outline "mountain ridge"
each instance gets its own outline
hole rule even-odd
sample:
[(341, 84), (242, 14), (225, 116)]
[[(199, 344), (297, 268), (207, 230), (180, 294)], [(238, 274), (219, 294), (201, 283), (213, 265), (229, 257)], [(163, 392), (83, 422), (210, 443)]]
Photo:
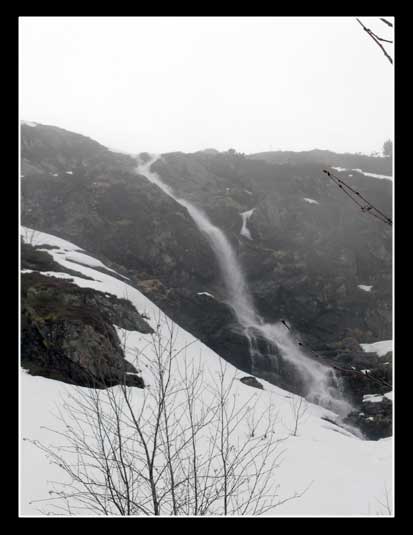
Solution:
[[(308, 346), (336, 363), (359, 368), (360, 344), (391, 338), (391, 231), (357, 211), (322, 174), (318, 163), (290, 165), (273, 164), (229, 151), (224, 153), (166, 153), (152, 167), (174, 191), (203, 209), (214, 223), (224, 231), (238, 254), (260, 313), (270, 322), (288, 319), (299, 339)], [(214, 254), (205, 238), (194, 225), (186, 210), (136, 171), (136, 159), (109, 151), (74, 135), (65, 135), (56, 146), (54, 129), (23, 126), (22, 131), (22, 158), (26, 165), (22, 186), (22, 223), (39, 231), (49, 232), (78, 244), (127, 277), (180, 325), (240, 369), (294, 390), (292, 378), (279, 375), (269, 360), (258, 369), (253, 369), (247, 341), (238, 330), (232, 311), (227, 305)], [(391, 210), (391, 183), (355, 172), (346, 178), (386, 210)], [(343, 376), (343, 383), (354, 404), (361, 404), (363, 395), (377, 393), (377, 387), (366, 378)], [(254, 209), (247, 223), (251, 239), (242, 236), (243, 212)], [(373, 287), (369, 293), (359, 288), (367, 284)], [(201, 294), (206, 292), (215, 297), (207, 300)], [(377, 363), (377, 373), (383, 373), (381, 364)], [(306, 198), (316, 200), (318, 204), (306, 202)]]

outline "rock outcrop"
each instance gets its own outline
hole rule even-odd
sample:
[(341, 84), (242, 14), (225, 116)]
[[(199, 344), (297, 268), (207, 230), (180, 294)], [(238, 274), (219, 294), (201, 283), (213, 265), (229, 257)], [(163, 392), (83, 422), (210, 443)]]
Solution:
[(264, 388), (262, 384), (254, 377), (250, 377), (252, 376), (248, 377), (244, 377), (240, 379), (241, 382), (249, 386), (259, 389), (263, 390)]
[(40, 375), (72, 384), (102, 388), (119, 384), (141, 387), (145, 385), (133, 365), (125, 360), (122, 346), (113, 324), (126, 329), (135, 330), (146, 333), (153, 332), (151, 328), (129, 302), (88, 288), (80, 288), (68, 281), (34, 272), (21, 274), (21, 364), (31, 375)]

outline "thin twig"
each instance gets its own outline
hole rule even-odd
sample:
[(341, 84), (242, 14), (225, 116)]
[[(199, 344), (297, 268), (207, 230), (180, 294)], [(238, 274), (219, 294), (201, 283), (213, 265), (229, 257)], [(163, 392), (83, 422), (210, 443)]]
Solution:
[(382, 50), (384, 54), (390, 62), (392, 64), (393, 64), (393, 60), (392, 59), (383, 46), (379, 41), (383, 41), (390, 42), (376, 36), (376, 34), (369, 29), (357, 18), (356, 19), (366, 32), (376, 43)]
[(353, 188), (347, 184), (341, 179), (329, 171), (323, 168), (323, 172), (336, 183), (337, 186), (358, 205), (362, 212), (367, 213), (379, 219), (386, 224), (392, 227), (392, 220), (387, 216), (383, 212), (377, 208), (364, 197), (357, 191)]
[(380, 18), (380, 20), (384, 22), (386, 24), (391, 27), (393, 27), (393, 24), (387, 20), (383, 18)]

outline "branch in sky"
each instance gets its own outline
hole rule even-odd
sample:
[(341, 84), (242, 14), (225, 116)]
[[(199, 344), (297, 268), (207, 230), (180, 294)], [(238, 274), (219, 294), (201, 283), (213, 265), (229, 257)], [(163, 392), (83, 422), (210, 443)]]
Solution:
[(381, 18), (379, 19), (381, 20), (386, 24), (391, 27), (393, 27), (393, 24), (386, 20), (387, 19)]
[(357, 17), (356, 19), (366, 32), (376, 43), (382, 50), (384, 54), (390, 62), (392, 64), (393, 64), (393, 60), (392, 59), (383, 46), (380, 42), (381, 41), (391, 43), (393, 42), (379, 37), (373, 32), (365, 26), (364, 25)]

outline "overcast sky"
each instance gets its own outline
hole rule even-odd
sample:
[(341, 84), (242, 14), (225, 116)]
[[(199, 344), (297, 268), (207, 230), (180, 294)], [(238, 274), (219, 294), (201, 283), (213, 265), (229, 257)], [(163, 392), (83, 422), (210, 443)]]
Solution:
[[(211, 147), (221, 150), (232, 148), (247, 153), (271, 150), (306, 150), (317, 148), (345, 152), (364, 152), (380, 151), (386, 138), (393, 138), (394, 86), (393, 67), (353, 17), (20, 17), (20, 118), (45, 124), (51, 124), (89, 136), (107, 146), (132, 153), (181, 151), (190, 152)], [(362, 21), (383, 37), (393, 36), (392, 30), (376, 18), (361, 17)]]

